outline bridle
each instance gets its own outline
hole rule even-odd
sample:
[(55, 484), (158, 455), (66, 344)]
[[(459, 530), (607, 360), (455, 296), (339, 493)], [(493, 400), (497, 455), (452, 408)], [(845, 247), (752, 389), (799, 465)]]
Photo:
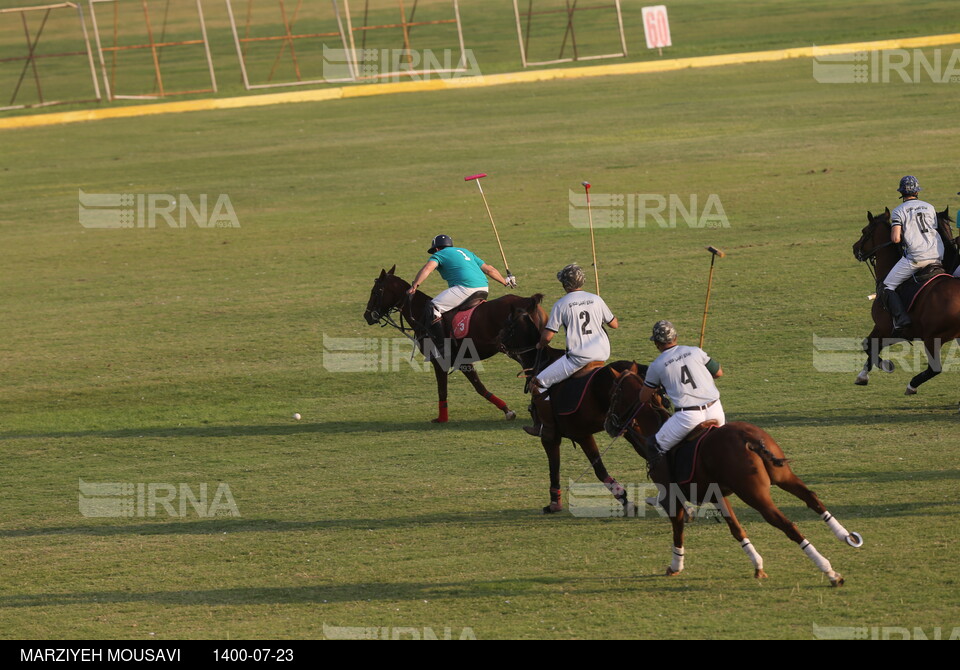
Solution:
[(632, 427), (634, 421), (647, 402), (640, 402), (639, 397), (627, 412), (628, 418), (622, 421), (616, 409), (619, 405), (620, 396), (622, 391), (623, 384), (630, 376), (637, 377), (642, 384), (643, 378), (632, 370), (628, 370), (620, 375), (611, 393), (610, 408), (604, 423), (604, 427), (608, 434), (616, 438), (620, 437), (629, 430), (633, 436), (639, 438), (645, 445), (647, 441), (639, 431)]
[[(370, 310), (371, 317), (379, 323), (381, 327), (391, 326), (399, 331), (406, 337), (416, 342), (416, 338), (408, 334), (408, 332), (415, 332), (413, 325), (405, 326), (403, 313), (400, 300), (385, 311), (381, 313), (386, 277), (375, 279), (375, 308)], [(393, 317), (394, 313), (399, 313), (399, 324)]]
[(879, 224), (879, 217), (872, 219), (866, 230), (863, 234), (858, 244), (860, 248), (855, 254), (858, 261), (867, 263), (870, 271), (875, 281), (879, 281), (876, 270), (877, 254), (882, 250), (891, 246), (895, 246), (895, 243), (891, 240), (872, 248), (869, 252), (865, 252), (863, 247), (869, 237), (873, 236), (875, 227)]

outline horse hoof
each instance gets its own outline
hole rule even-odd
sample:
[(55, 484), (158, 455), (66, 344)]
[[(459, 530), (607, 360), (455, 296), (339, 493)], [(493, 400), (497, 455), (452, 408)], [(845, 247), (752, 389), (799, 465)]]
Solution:
[(505, 420), (510, 421), (514, 420), (517, 416), (516, 412), (515, 412), (511, 410), (508, 410), (504, 412)]
[(665, 573), (665, 576), (671, 577), (680, 574), (680, 571), (676, 571), (670, 566), (668, 566)]
[(760, 579), (764, 579), (768, 578), (768, 575), (761, 569), (757, 569), (756, 568), (754, 577), (759, 580)]
[(858, 548), (862, 547), (864, 543), (862, 538), (859, 533), (853, 532), (845, 538), (846, 542), (853, 548)]
[(917, 389), (908, 384), (906, 389), (904, 395), (909, 396), (915, 395), (919, 392), (918, 391)]
[(562, 504), (553, 502), (552, 501), (549, 505), (542, 508), (542, 514), (546, 515), (558, 513), (563, 511)]
[(858, 376), (855, 381), (855, 385), (862, 386), (867, 386), (869, 382), (869, 378), (867, 377), (862, 376)]
[(831, 587), (839, 587), (844, 585), (844, 579), (839, 573), (835, 573), (835, 577), (830, 577)]
[(895, 366), (893, 362), (888, 360), (882, 360), (879, 365), (879, 369), (887, 373), (891, 373), (895, 371)]

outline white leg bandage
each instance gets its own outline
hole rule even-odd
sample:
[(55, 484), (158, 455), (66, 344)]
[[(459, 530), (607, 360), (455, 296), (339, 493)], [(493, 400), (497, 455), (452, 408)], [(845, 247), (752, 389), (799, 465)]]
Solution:
[(835, 574), (829, 561), (819, 553), (809, 541), (810, 540), (804, 540), (800, 547), (804, 552), (814, 563), (821, 571), (831, 577)]
[(762, 570), (763, 566), (763, 560), (748, 538), (743, 538), (745, 539), (740, 543), (743, 550), (750, 559), (757, 570)]
[(826, 510), (821, 517), (823, 521), (827, 524), (830, 529), (839, 540), (844, 541), (851, 534)]
[(604, 480), (604, 484), (613, 496), (617, 498), (622, 498), (625, 494), (625, 490), (613, 477), (608, 477)]
[(684, 568), (684, 549), (681, 547), (673, 547), (673, 559), (671, 563), (671, 570), (675, 573), (681, 572)]

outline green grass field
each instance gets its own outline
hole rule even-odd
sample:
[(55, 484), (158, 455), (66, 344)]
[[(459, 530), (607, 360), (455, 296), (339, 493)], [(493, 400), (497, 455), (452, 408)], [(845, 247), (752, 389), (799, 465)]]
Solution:
[[(465, 630), (480, 638), (813, 638), (815, 626), (900, 627), (948, 636), (960, 623), (957, 378), (955, 369), (929, 382), (915, 398), (901, 395), (910, 373), (875, 374), (867, 389), (853, 386), (858, 361), (844, 372), (817, 371), (813, 337), (860, 338), (868, 333), (872, 278), (850, 253), (868, 211), (894, 205), (899, 177), (916, 173), (930, 202), (956, 210), (960, 102), (951, 83), (818, 85), (808, 60), (632, 77), (614, 77), (97, 122), (0, 133), (2, 268), (0, 275), (0, 637), (49, 639), (320, 638), (328, 626)], [(375, 275), (392, 265), (408, 280), (423, 263), (428, 240), (440, 231), (501, 266), (482, 200), (462, 176), (479, 171), (521, 294), (562, 295), (553, 274), (568, 262), (590, 263), (589, 236), (569, 223), (569, 197), (588, 178), (597, 193), (719, 197), (729, 228), (639, 226), (597, 230), (603, 296), (622, 320), (612, 338), (614, 358), (653, 359), (648, 329), (659, 318), (673, 319), (688, 343), (697, 339), (712, 244), (729, 254), (717, 266), (705, 348), (725, 366), (721, 389), (728, 418), (755, 422), (777, 437), (797, 472), (866, 546), (857, 551), (843, 545), (798, 501), (777, 490), (774, 498), (848, 582), (833, 590), (798, 548), (737, 500), (736, 508), (771, 577), (760, 584), (725, 525), (705, 521), (688, 526), (686, 571), (675, 579), (661, 576), (670, 559), (671, 527), (663, 518), (595, 519), (537, 514), (547, 500), (546, 459), (537, 441), (521, 432), (527, 408), (514, 362), (502, 357), (485, 361), (482, 379), (522, 417), (508, 424), (460, 378), (451, 378), (450, 424), (429, 424), (437, 409), (433, 375), (406, 364), (407, 345), (390, 352), (376, 373), (333, 372), (330, 338), (394, 338), (395, 333), (366, 325), (361, 316)], [(670, 4), (678, 56), (955, 31), (954, 3), (929, 2), (909, 15), (900, 3), (877, 0), (838, 8), (832, 3), (754, 2)], [(77, 222), (79, 189), (91, 193), (230, 195), (240, 228), (85, 229)], [(78, 506), (78, 481), (228, 485), (241, 515), (86, 518)], [(611, 473), (627, 486), (645, 484), (644, 464), (619, 442), (604, 458)], [(517, 69), (512, 14), (484, 42), (515, 50), (492, 60), (491, 71)], [(566, 443), (562, 481), (578, 478), (588, 463)]]

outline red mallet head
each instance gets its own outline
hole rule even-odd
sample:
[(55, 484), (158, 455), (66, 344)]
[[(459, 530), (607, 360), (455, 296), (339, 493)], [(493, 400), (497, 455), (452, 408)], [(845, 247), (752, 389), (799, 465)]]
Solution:
[(475, 180), (486, 177), (488, 175), (485, 173), (480, 173), (478, 174), (472, 175), (464, 177), (464, 181), (468, 181)]
[(591, 188), (591, 184), (589, 182), (585, 181), (583, 181), (582, 184), (586, 190), (587, 192)]

